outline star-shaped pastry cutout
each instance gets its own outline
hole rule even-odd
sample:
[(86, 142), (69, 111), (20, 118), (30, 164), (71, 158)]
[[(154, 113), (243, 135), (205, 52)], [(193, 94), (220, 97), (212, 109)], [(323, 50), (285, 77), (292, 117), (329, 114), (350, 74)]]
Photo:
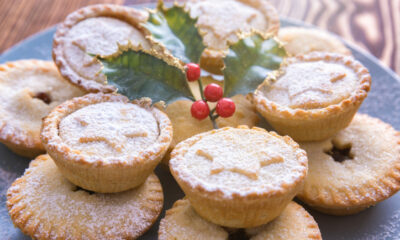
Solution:
[[(115, 129), (115, 133), (111, 135), (109, 133), (105, 133), (101, 131), (94, 131), (95, 127), (90, 130), (91, 126), (88, 120), (86, 120), (81, 117), (76, 117), (75, 119), (83, 128), (84, 126), (83, 132), (88, 132), (84, 136), (79, 138), (79, 142), (84, 143), (103, 142), (113, 149), (118, 152), (122, 152), (124, 148), (126, 141), (127, 143), (128, 138), (147, 137), (149, 135), (146, 131), (139, 129), (132, 129), (129, 131), (125, 131), (121, 132)], [(130, 120), (128, 115), (129, 109), (120, 109), (121, 117), (118, 121), (125, 122), (129, 122)], [(132, 112), (129, 113), (132, 114)]]
[(79, 138), (79, 142), (82, 143), (100, 142), (104, 142), (109, 146), (118, 152), (122, 152), (124, 148), (127, 138), (144, 137), (148, 136), (147, 132), (141, 131), (131, 131), (133, 132), (125, 133), (124, 134), (114, 137), (106, 136), (100, 133), (98, 134)]
[(279, 80), (271, 87), (280, 90), (286, 90), (290, 99), (292, 100), (298, 96), (307, 94), (309, 92), (319, 92), (325, 94), (333, 94), (333, 84), (338, 81), (342, 80), (346, 77), (346, 73), (340, 72), (339, 70), (322, 65), (324, 63), (318, 62), (313, 63), (313, 65), (308, 68), (302, 68), (295, 65), (287, 67), (284, 78), (288, 79), (280, 82)]
[(240, 147), (238, 152), (234, 152), (227, 160), (226, 156), (214, 156), (206, 151), (208, 150), (198, 149), (195, 154), (202, 157), (212, 162), (210, 173), (211, 175), (219, 173), (223, 171), (228, 171), (241, 174), (251, 179), (256, 180), (258, 179), (260, 169), (265, 166), (276, 163), (279, 163), (284, 161), (283, 157), (279, 154), (265, 150), (256, 150), (253, 152), (244, 154), (240, 154)]

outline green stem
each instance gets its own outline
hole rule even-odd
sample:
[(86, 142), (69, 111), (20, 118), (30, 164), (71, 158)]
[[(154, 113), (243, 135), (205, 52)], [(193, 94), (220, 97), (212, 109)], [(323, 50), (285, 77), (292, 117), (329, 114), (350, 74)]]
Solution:
[(200, 93), (202, 100), (206, 101), (205, 97), (204, 96), (203, 87), (201, 79), (202, 78), (198, 79), (198, 82), (197, 80), (199, 87)]
[(216, 110), (216, 108), (212, 109), (210, 112), (210, 116), (212, 116)]
[[(217, 124), (215, 120), (220, 116), (217, 114), (214, 115), (214, 114), (216, 110), (216, 108), (215, 108), (211, 110), (209, 114), (209, 117), (212, 122), (214, 130), (218, 128)], [(198, 79), (198, 83), (201, 97), (202, 100), (207, 102), (207, 101), (204, 96), (203, 86), (202, 83), (201, 79), (202, 78)]]
[(219, 128), (218, 127), (217, 124), (215, 120), (220, 116), (217, 114), (214, 115), (215, 109), (215, 108), (211, 110), (209, 114), (209, 117), (212, 122), (214, 130), (215, 129)]

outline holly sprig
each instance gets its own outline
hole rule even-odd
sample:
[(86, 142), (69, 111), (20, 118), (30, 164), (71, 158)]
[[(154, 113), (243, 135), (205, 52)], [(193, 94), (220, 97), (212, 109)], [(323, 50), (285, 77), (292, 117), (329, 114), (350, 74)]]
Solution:
[[(189, 13), (185, 10), (185, 6), (181, 6), (176, 3), (170, 8), (166, 8), (161, 0), (155, 10), (149, 10), (149, 18), (142, 26), (147, 35), (146, 37), (153, 47), (149, 50), (145, 50), (140, 47), (120, 47), (118, 52), (110, 56), (104, 56), (98, 57), (103, 64), (102, 72), (107, 78), (108, 83), (116, 86), (119, 92), (131, 98), (149, 97), (153, 102), (162, 101), (169, 103), (183, 97), (194, 101), (190, 111), (193, 117), (200, 120), (209, 117), (216, 127), (215, 120), (219, 117), (231, 117), (235, 111), (235, 104), (229, 97), (239, 94), (245, 94), (252, 93), (258, 85), (262, 83), (270, 71), (278, 69), (286, 54), (284, 48), (274, 37), (255, 31), (245, 34), (241, 34), (238, 41), (230, 44), (227, 54), (223, 60), (225, 65), (222, 71), (224, 78), (224, 90), (218, 84), (209, 84), (203, 89), (202, 82), (200, 78), (201, 69), (199, 65), (201, 54), (206, 47), (203, 42), (202, 36), (196, 24), (198, 19), (191, 17)], [(198, 81), (201, 99), (196, 101), (189, 88), (188, 81)], [(208, 102), (217, 102), (216, 107), (210, 110)]]
[[(195, 118), (201, 120), (205, 119), (208, 116), (215, 126), (216, 126), (215, 120), (219, 117), (225, 117), (223, 118), (231, 117), (234, 113), (236, 108), (234, 102), (229, 98), (223, 98), (223, 89), (217, 84), (213, 83), (209, 84), (203, 89), (202, 83), (200, 79), (200, 74), (201, 70), (199, 65), (194, 63), (190, 63), (185, 65), (187, 80), (191, 82), (198, 81), (201, 99), (194, 102), (191, 107), (191, 115)], [(217, 105), (210, 111), (209, 107), (208, 102), (217, 102)]]

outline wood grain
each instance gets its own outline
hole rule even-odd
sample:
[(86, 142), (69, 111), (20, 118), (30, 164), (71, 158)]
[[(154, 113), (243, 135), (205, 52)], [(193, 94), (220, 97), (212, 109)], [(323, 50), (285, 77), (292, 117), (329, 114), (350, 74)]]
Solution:
[(87, 5), (99, 3), (109, 3), (122, 4), (124, 0), (42, 0), (0, 0), (0, 27), (1, 31), (0, 38), (0, 52), (2, 52), (18, 42), (35, 33), (54, 25), (59, 22), (63, 21), (68, 14), (73, 11)]
[[(400, 74), (400, 0), (282, 0), (270, 0), (281, 15), (306, 22), (335, 33), (370, 52), (378, 58), (385, 64)], [(83, 6), (98, 3), (110, 3), (130, 5), (137, 3), (145, 3), (154, 2), (158, 0), (70, 0), (66, 1), (60, 0), (20, 0), (16, 1), (6, 0), (0, 0), (0, 53), (23, 39), (37, 32), (55, 24), (63, 20), (67, 14)]]
[(336, 33), (346, 40), (353, 43), (370, 52), (388, 66), (400, 74), (400, 0), (356, 0), (352, 1), (346, 0), (270, 0), (281, 15), (316, 25), (321, 28)]

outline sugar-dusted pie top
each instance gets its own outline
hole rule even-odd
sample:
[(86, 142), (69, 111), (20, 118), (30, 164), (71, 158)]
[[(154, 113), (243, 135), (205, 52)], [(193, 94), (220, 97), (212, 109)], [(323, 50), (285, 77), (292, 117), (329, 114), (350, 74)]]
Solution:
[[(400, 189), (400, 133), (387, 124), (376, 118), (363, 114), (356, 114), (351, 123), (346, 129), (340, 131), (333, 137), (324, 141), (316, 142), (307, 142), (301, 143), (301, 147), (306, 150), (309, 160), (309, 173), (305, 182), (304, 188), (300, 195), (302, 198), (306, 198), (308, 202), (317, 202), (321, 205), (337, 208), (349, 206), (368, 206), (389, 197)], [(335, 147), (339, 149), (349, 149), (349, 159), (340, 162), (335, 160), (329, 153)]]
[[(184, 239), (197, 239), (220, 240), (227, 240), (229, 236), (228, 232), (221, 226), (212, 223), (199, 216), (193, 208), (192, 208), (188, 199), (180, 199), (173, 204), (172, 208), (166, 211), (165, 217), (161, 220), (159, 228), (158, 237), (159, 240)], [(197, 238), (193, 238), (194, 235)]]
[(228, 41), (234, 42), (238, 41), (237, 32), (247, 32), (253, 29), (264, 31), (268, 29), (269, 25), (268, 16), (264, 13), (262, 8), (257, 8), (248, 3), (251, 1), (228, 0), (220, 0), (216, 1), (206, 0), (191, 0), (187, 2), (192, 17), (198, 17), (197, 24), (202, 32), (203, 30), (205, 34), (203, 37), (205, 44), (210, 48), (216, 50), (223, 50), (227, 48)]
[(296, 55), (305, 54), (316, 51), (337, 53), (347, 55), (351, 55), (351, 51), (347, 48), (339, 38), (332, 34), (328, 32), (318, 29), (313, 28), (293, 27), (286, 27), (279, 30), (278, 38), (284, 43), (284, 46), (288, 54), (296, 56)]
[(96, 59), (88, 54), (105, 55), (110, 55), (118, 51), (118, 45), (127, 45), (129, 41), (135, 46), (141, 45), (148, 48), (148, 44), (141, 32), (131, 25), (119, 19), (110, 17), (97, 17), (93, 18), (88, 18), (78, 23), (71, 28), (65, 36), (64, 57), (72, 69), (77, 72), (83, 77), (87, 79), (95, 79), (102, 82), (105, 80), (104, 76), (97, 77), (101, 67), (101, 66)]
[(144, 233), (154, 223), (162, 209), (163, 201), (162, 187), (156, 175), (152, 173), (142, 185), (134, 189), (118, 193), (106, 194), (88, 192), (74, 185), (63, 176), (52, 159), (47, 155), (41, 155), (31, 162), (29, 167), (25, 172), (23, 176), (14, 182), (7, 192), (7, 205), (11, 217), (15, 225), (19, 227), (25, 233), (36, 239), (57, 239), (94, 239), (98, 240), (135, 239)]
[(84, 92), (63, 79), (52, 62), (36, 60), (19, 60), (21, 61), (10, 62), (0, 66), (0, 124), (1, 128), (0, 135), (2, 139), (8, 139), (17, 143), (32, 147), (37, 147), (42, 148), (39, 137), (42, 120), (51, 110), (59, 104), (71, 98), (83, 95)]
[[(158, 236), (160, 240), (179, 239), (192, 239), (191, 236), (196, 236), (200, 239), (225, 240), (228, 239), (242, 239), (234, 232), (240, 229), (224, 229), (223, 227), (210, 222), (199, 216), (191, 205), (188, 199), (182, 199), (175, 202), (172, 208), (166, 211), (166, 215), (160, 222), (159, 232)], [(243, 239), (258, 240), (296, 240), (301, 239), (310, 240), (312, 239), (317, 240), (322, 239), (320, 231), (317, 224), (311, 215), (300, 205), (292, 201), (287, 206), (281, 214), (275, 219), (267, 224), (252, 228), (243, 229), (247, 238)]]
[(281, 137), (274, 133), (269, 133), (264, 130), (259, 129), (237, 128), (225, 128), (197, 135), (178, 144), (171, 157), (170, 164), (171, 170), (183, 180), (186, 181), (194, 187), (198, 186), (209, 191), (222, 191), (226, 197), (234, 194), (245, 195), (252, 193), (265, 193), (265, 191), (281, 191), (282, 185), (289, 186), (304, 176), (307, 169), (307, 160), (305, 156), (304, 151), (299, 149), (297, 144), (292, 141), (289, 137)]
[(248, 236), (250, 236), (250, 240), (297, 240), (301, 239), (308, 240), (320, 240), (322, 239), (320, 231), (318, 225), (312, 216), (300, 205), (293, 201), (287, 205), (287, 206), (283, 212), (277, 218), (270, 222), (264, 225), (258, 227), (245, 229)]
[(359, 91), (365, 94), (363, 89), (369, 89), (370, 77), (367, 69), (351, 57), (330, 53), (312, 53), (307, 55), (303, 55), (287, 59), (278, 73), (274, 76), (270, 76), (258, 89), (256, 93), (281, 106), (296, 109), (317, 109), (340, 103), (344, 100), (357, 95)]
[(300, 62), (291, 64), (282, 70), (283, 74), (278, 77), (276, 81), (272, 83), (269, 89), (265, 94), (266, 97), (273, 101), (292, 108), (303, 108), (308, 109), (325, 107), (337, 103), (346, 98), (356, 89), (358, 82), (357, 77), (353, 70), (341, 64), (326, 62), (321, 60), (313, 62)]
[(147, 13), (132, 8), (111, 4), (97, 4), (82, 8), (68, 15), (62, 24), (58, 25), (54, 38), (52, 52), (54, 61), (59, 69), (62, 76), (73, 83), (90, 92), (114, 92), (115, 88), (105, 84), (106, 78), (101, 72), (101, 64), (93, 55), (105, 56), (118, 52), (118, 45), (128, 46), (129, 42), (133, 46), (141, 45), (144, 48), (149, 48), (149, 44), (142, 33), (142, 29), (139, 24), (147, 18)]
[(79, 151), (90, 159), (96, 159), (100, 158), (104, 161), (112, 161), (116, 159), (124, 159), (123, 156), (135, 156), (154, 143), (159, 136), (159, 132), (158, 123), (152, 112), (136, 104), (121, 102), (102, 102), (84, 107), (70, 114), (61, 120), (59, 127), (59, 133), (61, 138), (67, 146)]

